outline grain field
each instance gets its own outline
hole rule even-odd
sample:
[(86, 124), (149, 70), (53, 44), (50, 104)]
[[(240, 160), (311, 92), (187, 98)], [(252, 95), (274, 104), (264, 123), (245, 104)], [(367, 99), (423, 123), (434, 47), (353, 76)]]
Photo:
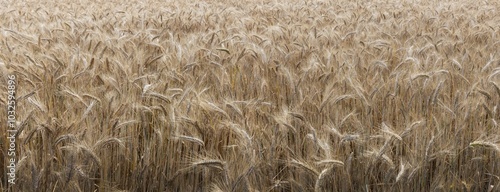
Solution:
[[(0, 99), (2, 180), (0, 191), (114, 191), (223, 192), (380, 191), (482, 191), (489, 192), (500, 191), (500, 5), (499, 1), (435, 0), (223, 0), (201, 1), (148, 0), (134, 1), (104, 0), (24, 1), (0, 0)], [(8, 77), (16, 76), (15, 167), (15, 184), (9, 184), (9, 135), (7, 131)]]

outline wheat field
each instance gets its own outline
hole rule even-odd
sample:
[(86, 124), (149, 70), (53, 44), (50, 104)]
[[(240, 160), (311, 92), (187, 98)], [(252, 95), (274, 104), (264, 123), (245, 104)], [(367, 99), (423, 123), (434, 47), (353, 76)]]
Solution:
[(7, 183), (7, 110), (0, 110), (1, 128), (2, 191), (232, 191), (236, 192), (303, 191), (500, 191), (500, 13), (499, 1), (433, 0), (374, 0), (367, 2), (359, 0), (247, 0), (179, 1), (167, 0), (121, 1), (116, 0), (16, 1), (2, 0), (0, 11), (0, 65), (2, 78), (0, 105), (7, 109), (7, 76), (16, 75), (16, 178), (14, 186)]

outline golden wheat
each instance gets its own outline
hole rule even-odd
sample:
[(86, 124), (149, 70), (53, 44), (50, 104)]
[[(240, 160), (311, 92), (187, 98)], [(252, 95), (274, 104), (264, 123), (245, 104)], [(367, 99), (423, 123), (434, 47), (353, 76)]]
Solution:
[[(436, 0), (414, 1), (407, 0), (369, 1), (286, 0), (142, 1), (33, 1), (0, 2), (0, 75), (4, 82), (0, 87), (6, 92), (8, 75), (16, 75), (16, 160), (16, 185), (9, 185), (3, 176), (0, 190), (23, 191), (500, 191), (500, 139), (498, 123), (500, 119), (499, 16), (500, 3), (494, 1)], [(8, 132), (2, 131), (0, 144), (3, 163), (8, 164)], [(0, 93), (0, 105), (7, 109), (9, 97)], [(0, 116), (5, 120), (7, 112), (0, 109)], [(5, 177), (7, 165), (0, 168)]]

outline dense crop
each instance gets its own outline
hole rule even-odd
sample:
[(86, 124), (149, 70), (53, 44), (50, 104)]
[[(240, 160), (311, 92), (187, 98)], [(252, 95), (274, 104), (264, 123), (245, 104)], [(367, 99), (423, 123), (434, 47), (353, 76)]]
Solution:
[[(76, 0), (63, 3), (56, 1), (0, 1), (0, 68), (3, 82), (9, 74), (17, 75), (17, 180), (12, 189), (18, 191), (363, 191), (500, 191), (500, 31), (500, 4), (495, 1), (391, 1), (302, 1), (298, 0), (280, 1), (221, 0), (217, 1), (97, 1)], [(6, 163), (7, 134), (2, 131), (0, 160)], [(0, 105), (6, 109), (7, 94), (1, 93)], [(4, 173), (0, 190), (8, 189)], [(5, 110), (0, 110), (2, 123), (7, 115)], [(7, 90), (7, 84), (2, 82), (0, 90)], [(7, 173), (6, 165), (0, 171)]]

